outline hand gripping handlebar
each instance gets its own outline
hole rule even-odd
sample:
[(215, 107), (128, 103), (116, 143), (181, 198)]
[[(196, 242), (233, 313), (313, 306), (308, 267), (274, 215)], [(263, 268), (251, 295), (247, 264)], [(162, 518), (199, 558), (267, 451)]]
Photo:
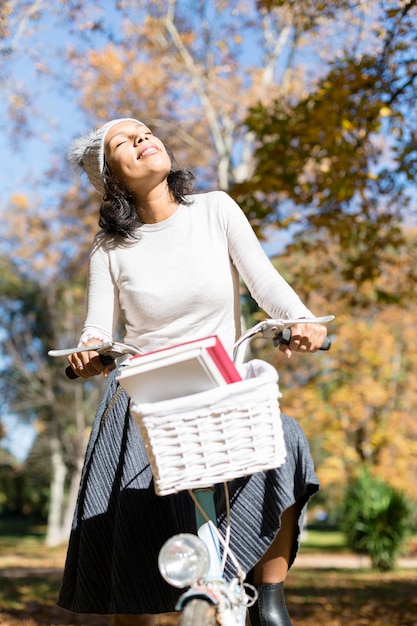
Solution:
[[(105, 365), (110, 365), (117, 358), (125, 354), (135, 355), (142, 354), (142, 350), (131, 344), (126, 344), (118, 342), (104, 342), (98, 344), (60, 350), (50, 350), (47, 355), (54, 357), (67, 356), (76, 353), (86, 351), (98, 351), (101, 362)], [(67, 366), (65, 373), (67, 377), (72, 380), (77, 379), (78, 376), (70, 366)]]

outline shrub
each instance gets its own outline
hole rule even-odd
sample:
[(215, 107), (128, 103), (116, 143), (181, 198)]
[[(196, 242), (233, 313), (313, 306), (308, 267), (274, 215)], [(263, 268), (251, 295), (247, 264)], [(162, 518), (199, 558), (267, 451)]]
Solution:
[(406, 539), (411, 531), (410, 509), (405, 496), (380, 479), (372, 476), (366, 468), (359, 473), (355, 480), (348, 488), (344, 503), (344, 510), (342, 526), (347, 538), (348, 546), (356, 552), (369, 555), (374, 568), (384, 572), (393, 569)]

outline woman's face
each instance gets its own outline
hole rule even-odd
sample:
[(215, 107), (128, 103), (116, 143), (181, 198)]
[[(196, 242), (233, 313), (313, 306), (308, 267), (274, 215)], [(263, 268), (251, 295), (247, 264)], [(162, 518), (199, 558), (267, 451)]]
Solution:
[(165, 180), (171, 170), (171, 162), (164, 145), (158, 138), (154, 136), (148, 127), (128, 120), (111, 127), (106, 136), (104, 144), (104, 151), (105, 161), (113, 175), (123, 184), (138, 195), (146, 194), (155, 186)]

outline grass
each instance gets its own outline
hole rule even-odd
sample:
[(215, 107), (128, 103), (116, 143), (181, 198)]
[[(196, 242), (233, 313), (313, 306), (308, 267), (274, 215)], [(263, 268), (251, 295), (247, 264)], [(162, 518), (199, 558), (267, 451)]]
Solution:
[(301, 541), (303, 553), (314, 552), (338, 553), (347, 551), (346, 539), (344, 534), (340, 531), (336, 530), (311, 529), (307, 529)]
[[(296, 567), (292, 569), (286, 585), (286, 596), (294, 626), (315, 626), (320, 623), (330, 626), (358, 625), (363, 626), (417, 626), (417, 601), (415, 591), (417, 587), (417, 568), (397, 571), (382, 574), (366, 569), (326, 569)], [(107, 626), (108, 619), (103, 616), (85, 616), (72, 614), (55, 606), (61, 579), (66, 550), (66, 545), (50, 549), (44, 545), (45, 527), (34, 520), (0, 519), (0, 625), (10, 626)], [(346, 554), (347, 550), (343, 534), (335, 530), (310, 529), (302, 541), (302, 553)]]
[(51, 548), (45, 545), (45, 525), (36, 520), (28, 518), (0, 518), (0, 625), (5, 626), (78, 626), (85, 624), (93, 626), (107, 626), (108, 618), (103, 616), (89, 616), (87, 622), (85, 616), (74, 615), (56, 606), (56, 601), (61, 581), (66, 552), (66, 545)]
[[(0, 554), (8, 553), (11, 549), (13, 553), (17, 548), (30, 553), (32, 548), (38, 547), (44, 543), (45, 533), (45, 525), (37, 520), (22, 518), (8, 518), (0, 519)], [(19, 543), (17, 545), (17, 539)]]
[(45, 547), (45, 539), (46, 527), (41, 521), (28, 518), (8, 518), (4, 519), (0, 518), (0, 568), (4, 568), (16, 566), (25, 567), (42, 567), (46, 562), (49, 567), (61, 568), (64, 562), (66, 549), (65, 545), (54, 548)]

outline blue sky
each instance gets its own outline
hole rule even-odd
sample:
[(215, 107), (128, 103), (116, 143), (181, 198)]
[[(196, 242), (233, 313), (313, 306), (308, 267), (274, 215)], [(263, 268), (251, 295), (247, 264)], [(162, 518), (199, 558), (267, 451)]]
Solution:
[(2, 441), (2, 446), (11, 452), (16, 458), (20, 462), (24, 461), (31, 448), (36, 436), (36, 430), (32, 425), (23, 423), (15, 416), (4, 414), (1, 419), (6, 430), (7, 435)]

